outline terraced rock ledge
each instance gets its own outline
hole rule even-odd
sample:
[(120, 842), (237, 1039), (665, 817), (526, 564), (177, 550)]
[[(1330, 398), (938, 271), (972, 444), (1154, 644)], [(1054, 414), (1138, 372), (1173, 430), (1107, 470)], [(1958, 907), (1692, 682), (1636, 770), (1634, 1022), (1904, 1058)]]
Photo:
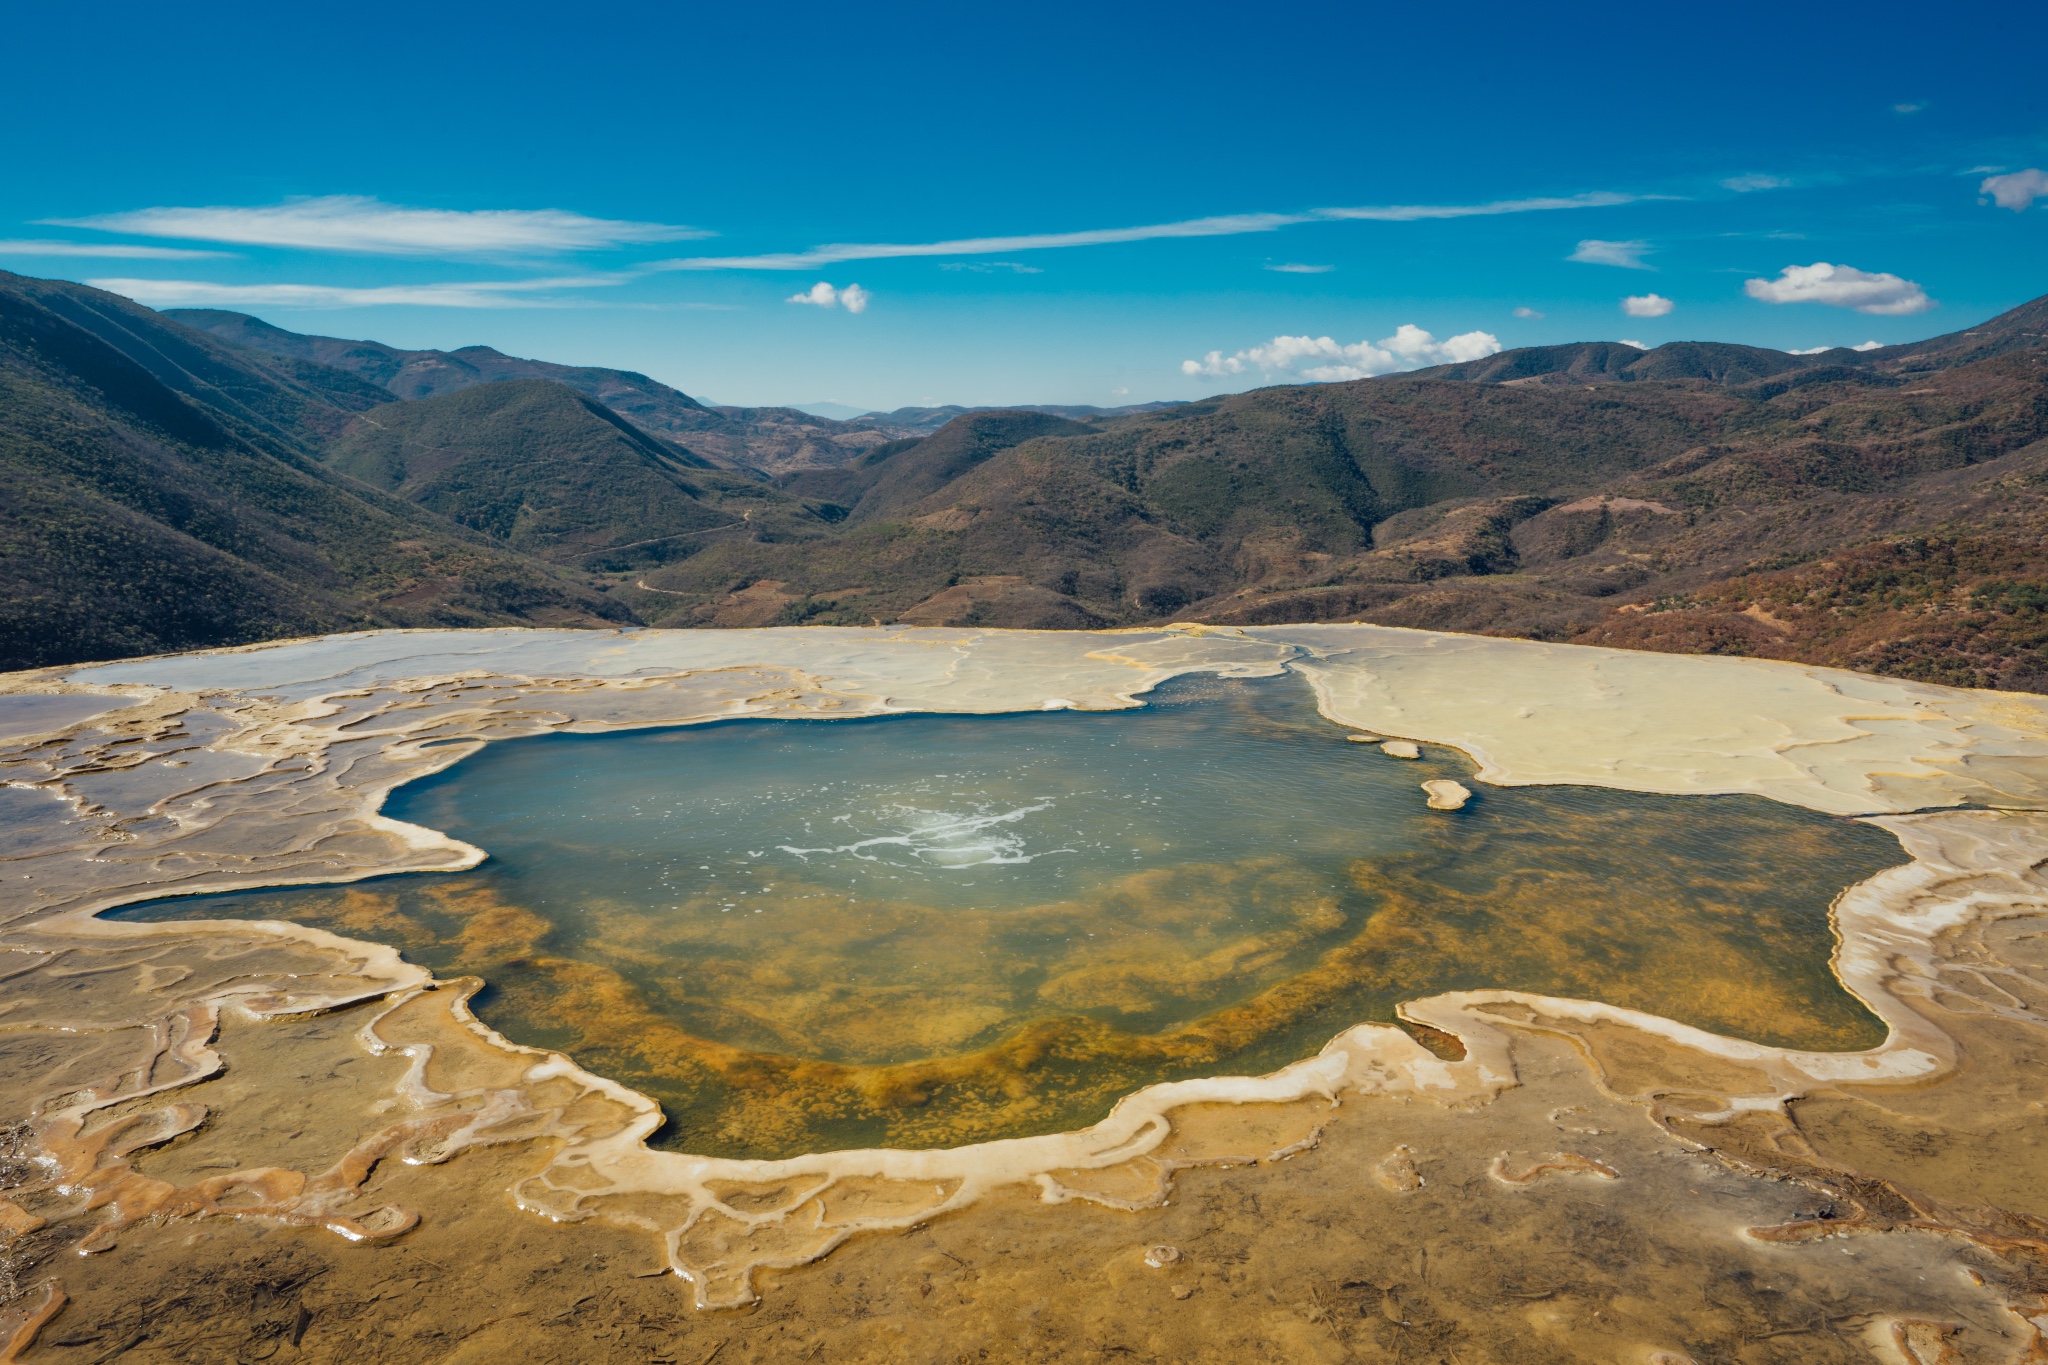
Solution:
[[(378, 1331), (427, 1360), (544, 1342), (565, 1359), (608, 1359), (612, 1331), (732, 1359), (885, 1358), (993, 1343), (1023, 1358), (1070, 1358), (1129, 1336), (1153, 1354), (1431, 1359), (1707, 1359), (2041, 1359), (2048, 1287), (2048, 1074), (2039, 1063), (2048, 851), (2048, 702), (1785, 663), (1645, 654), (1358, 625), (1070, 632), (826, 628), (732, 631), (385, 631), (0, 677), (0, 937), (8, 1140), (0, 1216), (16, 1337), (0, 1358), (91, 1360), (134, 1330), (133, 1359), (246, 1337), (338, 1360)], [(626, 1087), (484, 1028), (465, 1004), (483, 982), (438, 981), (390, 948), (284, 923), (104, 921), (102, 911), (156, 897), (474, 867), (483, 851), (377, 814), (387, 793), (498, 738), (734, 719), (1124, 708), (1177, 675), (1269, 676), (1287, 668), (1307, 677), (1327, 718), (1373, 737), (1461, 748), (1486, 784), (1578, 783), (1663, 795), (1743, 793), (1876, 824), (1912, 859), (1844, 892), (1835, 907), (1837, 976), (1888, 1028), (1880, 1046), (1848, 1054), (1777, 1049), (1595, 1001), (1470, 990), (1405, 1002), (1400, 1026), (1362, 1023), (1273, 1075), (1185, 1080), (1139, 1090), (1087, 1130), (935, 1150), (834, 1151), (760, 1162), (650, 1149), (660, 1109)], [(295, 1316), (236, 1315), (192, 1286), (262, 1264)], [(412, 1256), (438, 1266), (402, 1313), (370, 1261)], [(597, 1310), (556, 1247), (618, 1261)], [(700, 1309), (754, 1308), (753, 1328), (662, 1307), (679, 1295)], [(334, 1261), (325, 1233), (374, 1250)], [(1135, 1253), (1165, 1243), (1187, 1254), (1154, 1266)]]

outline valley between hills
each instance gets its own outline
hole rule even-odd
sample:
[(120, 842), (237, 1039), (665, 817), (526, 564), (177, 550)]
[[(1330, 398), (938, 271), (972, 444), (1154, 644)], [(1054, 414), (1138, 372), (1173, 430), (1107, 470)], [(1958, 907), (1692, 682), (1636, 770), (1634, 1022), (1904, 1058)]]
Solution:
[(28, 668), (376, 626), (731, 626), (891, 624), (1018, 628), (1354, 621), (1654, 650), (1792, 659), (1963, 686), (2048, 690), (2048, 298), (1918, 344), (1802, 355), (1721, 343), (1587, 344), (1509, 350), (1481, 361), (1346, 383), (1280, 386), (1192, 403), (1128, 408), (909, 409), (840, 422), (785, 408), (715, 407), (636, 373), (518, 359), (485, 347), (430, 352), (290, 332), (234, 312), (150, 309), (81, 285), (0, 274), (0, 670)]

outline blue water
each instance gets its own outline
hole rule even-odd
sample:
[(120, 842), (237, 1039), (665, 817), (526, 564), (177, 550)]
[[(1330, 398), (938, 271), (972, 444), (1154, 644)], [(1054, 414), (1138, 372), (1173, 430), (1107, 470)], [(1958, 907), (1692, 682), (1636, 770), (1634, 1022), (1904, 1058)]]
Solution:
[[(1840, 889), (1902, 859), (1896, 843), (1876, 829), (1751, 798), (1658, 798), (1594, 788), (1486, 788), (1456, 752), (1426, 747), (1422, 762), (1394, 760), (1321, 718), (1299, 679), (1180, 681), (1134, 712), (726, 724), (502, 742), (394, 794), (385, 812), (479, 845), (491, 856), (476, 872), (152, 903), (124, 915), (283, 917), (397, 945), (438, 972), (482, 975), (479, 1014), (513, 1038), (562, 1049), (659, 1097), (677, 1120), (670, 1140), (694, 1150), (769, 1154), (843, 1143), (926, 1143), (1052, 1129), (1098, 1117), (1118, 1095), (1155, 1078), (1277, 1067), (1356, 1021), (1391, 1018), (1397, 1002), (1451, 988), (1501, 986), (1613, 1000), (1762, 1041), (1845, 1047), (1875, 1042), (1878, 1026), (1830, 976), (1828, 906)], [(1422, 781), (1463, 779), (1478, 796), (1455, 814), (1427, 810)]]

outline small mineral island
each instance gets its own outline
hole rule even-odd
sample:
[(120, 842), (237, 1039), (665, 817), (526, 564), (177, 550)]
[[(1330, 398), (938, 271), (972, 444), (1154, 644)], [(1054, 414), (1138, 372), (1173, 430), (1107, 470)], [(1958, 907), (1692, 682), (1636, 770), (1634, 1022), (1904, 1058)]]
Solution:
[(2048, 1365), (2048, 4), (1691, 6), (675, 3), (554, 5), (12, 4), (7, 8), (0, 267), (0, 1365)]
[(1514, 1359), (1514, 1337), (1719, 1332), (1731, 1313), (1761, 1337), (1853, 1316), (1905, 1341), (2028, 1306), (2013, 1259), (2043, 1167), (2028, 1050), (2048, 847), (2048, 701), (1753, 659), (1659, 655), (1357, 625), (1064, 632), (832, 627), (757, 631), (385, 631), (9, 675), (1, 683), (7, 919), (8, 1255), (44, 1288), (24, 1297), (23, 1333), (81, 1304), (133, 1335), (144, 1305), (195, 1301), (262, 1268), (278, 1347), (405, 1329), (412, 1315), (503, 1305), (489, 1341), (548, 1342), (579, 1317), (702, 1354), (762, 1335), (859, 1355), (880, 1311), (904, 1340), (965, 1340), (1033, 1304), (1063, 1304), (1044, 1333), (1202, 1333), (1249, 1302), (1307, 1303), (1299, 1331), (1474, 1345), (1471, 1358)]

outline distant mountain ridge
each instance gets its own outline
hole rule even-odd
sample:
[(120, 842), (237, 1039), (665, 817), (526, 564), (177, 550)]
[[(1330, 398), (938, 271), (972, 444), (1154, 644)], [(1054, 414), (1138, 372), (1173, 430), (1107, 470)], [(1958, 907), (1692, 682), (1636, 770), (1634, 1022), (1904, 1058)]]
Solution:
[(1679, 342), (1644, 350), (1621, 342), (1591, 342), (1521, 348), (1500, 352), (1480, 360), (1408, 372), (1418, 377), (1498, 384), (1614, 382), (1697, 379), (1719, 384), (1740, 384), (1807, 367), (1818, 358), (1800, 357), (1781, 351), (1727, 343)]
[(755, 479), (717, 466), (634, 426), (597, 401), (564, 385), (541, 379), (515, 379), (469, 387), (422, 400), (391, 403), (365, 412), (321, 452), (326, 466), (420, 505), (513, 550), (563, 565), (622, 568), (661, 562), (722, 533), (750, 534), (792, 521), (825, 526), (795, 498), (778, 495)]
[(777, 486), (800, 495), (831, 501), (847, 508), (844, 520), (854, 525), (883, 520), (906, 510), (1000, 452), (1037, 437), (1087, 434), (1095, 428), (1039, 409), (973, 410), (946, 423), (929, 437), (892, 442), (851, 463), (830, 469), (793, 471), (777, 478)]
[(891, 438), (871, 428), (833, 422), (790, 408), (712, 408), (641, 373), (597, 367), (572, 366), (508, 356), (488, 346), (470, 346), (451, 351), (402, 349), (381, 343), (295, 333), (241, 313), (209, 309), (170, 309), (163, 314), (245, 350), (317, 363), (356, 374), (398, 399), (429, 398), (482, 384), (519, 379), (546, 379), (578, 390), (645, 430), (682, 444), (721, 467), (777, 472), (787, 468), (832, 464), (855, 458)]
[(1646, 351), (1622, 342), (1588, 342), (1518, 348), (1478, 360), (1408, 372), (1409, 376), (1486, 383), (1559, 383), (1697, 379), (1717, 384), (1740, 385), (1796, 371), (1844, 367), (1880, 374), (1899, 374), (1922, 368), (1948, 368), (2048, 343), (2048, 299), (2036, 299), (1973, 328), (1915, 342), (1863, 351), (1842, 347), (1803, 355), (1733, 343), (1673, 342)]
[[(1027, 628), (1342, 620), (1818, 661), (1967, 685), (2048, 690), (2048, 299), (1922, 343), (1806, 356), (1707, 341), (1640, 349), (1611, 342), (1527, 348), (1435, 370), (1130, 408), (907, 409), (836, 424), (779, 409), (712, 408), (634, 373), (524, 362), (484, 348), (424, 353), (282, 332), (236, 315), (203, 314), (204, 331), (79, 284), (0, 277), (0, 662), (58, 662), (371, 624), (534, 622), (728, 626), (879, 623)], [(774, 456), (769, 468), (728, 466), (705, 446), (720, 430)], [(653, 431), (642, 402), (695, 432)], [(375, 375), (424, 396), (397, 398)]]
[[(1974, 328), (1906, 346), (1805, 356), (1717, 343), (1677, 343), (1647, 352), (1613, 343), (1528, 348), (1464, 365), (1338, 384), (1277, 386), (1105, 421), (1074, 423), (1019, 411), (964, 414), (929, 438), (895, 442), (838, 469), (787, 472), (777, 486), (847, 508), (839, 534), (796, 542), (726, 540), (646, 576), (663, 602), (628, 595), (651, 623), (720, 625), (887, 620), (970, 626), (1045, 627), (1180, 619), (1228, 624), (1340, 619), (1676, 649), (1718, 649), (1831, 662), (1942, 681), (2048, 690), (2048, 355), (2039, 300)], [(1887, 606), (1889, 581), (1912, 582), (1912, 606)]]
[(819, 401), (786, 405), (812, 416), (841, 421), (845, 421), (869, 415), (874, 410), (828, 401)]
[(874, 412), (846, 420), (847, 426), (881, 431), (898, 437), (930, 435), (958, 417), (987, 412), (1034, 412), (1080, 421), (1105, 420), (1162, 410), (1181, 405), (1176, 401), (1159, 401), (1109, 408), (1081, 405), (1025, 405), (966, 407), (955, 405), (932, 407), (904, 407), (886, 413)]
[(0, 670), (380, 625), (600, 624), (634, 618), (593, 586), (323, 467), (316, 451), (389, 396), (351, 373), (292, 358), (266, 362), (116, 296), (80, 285), (0, 274)]

